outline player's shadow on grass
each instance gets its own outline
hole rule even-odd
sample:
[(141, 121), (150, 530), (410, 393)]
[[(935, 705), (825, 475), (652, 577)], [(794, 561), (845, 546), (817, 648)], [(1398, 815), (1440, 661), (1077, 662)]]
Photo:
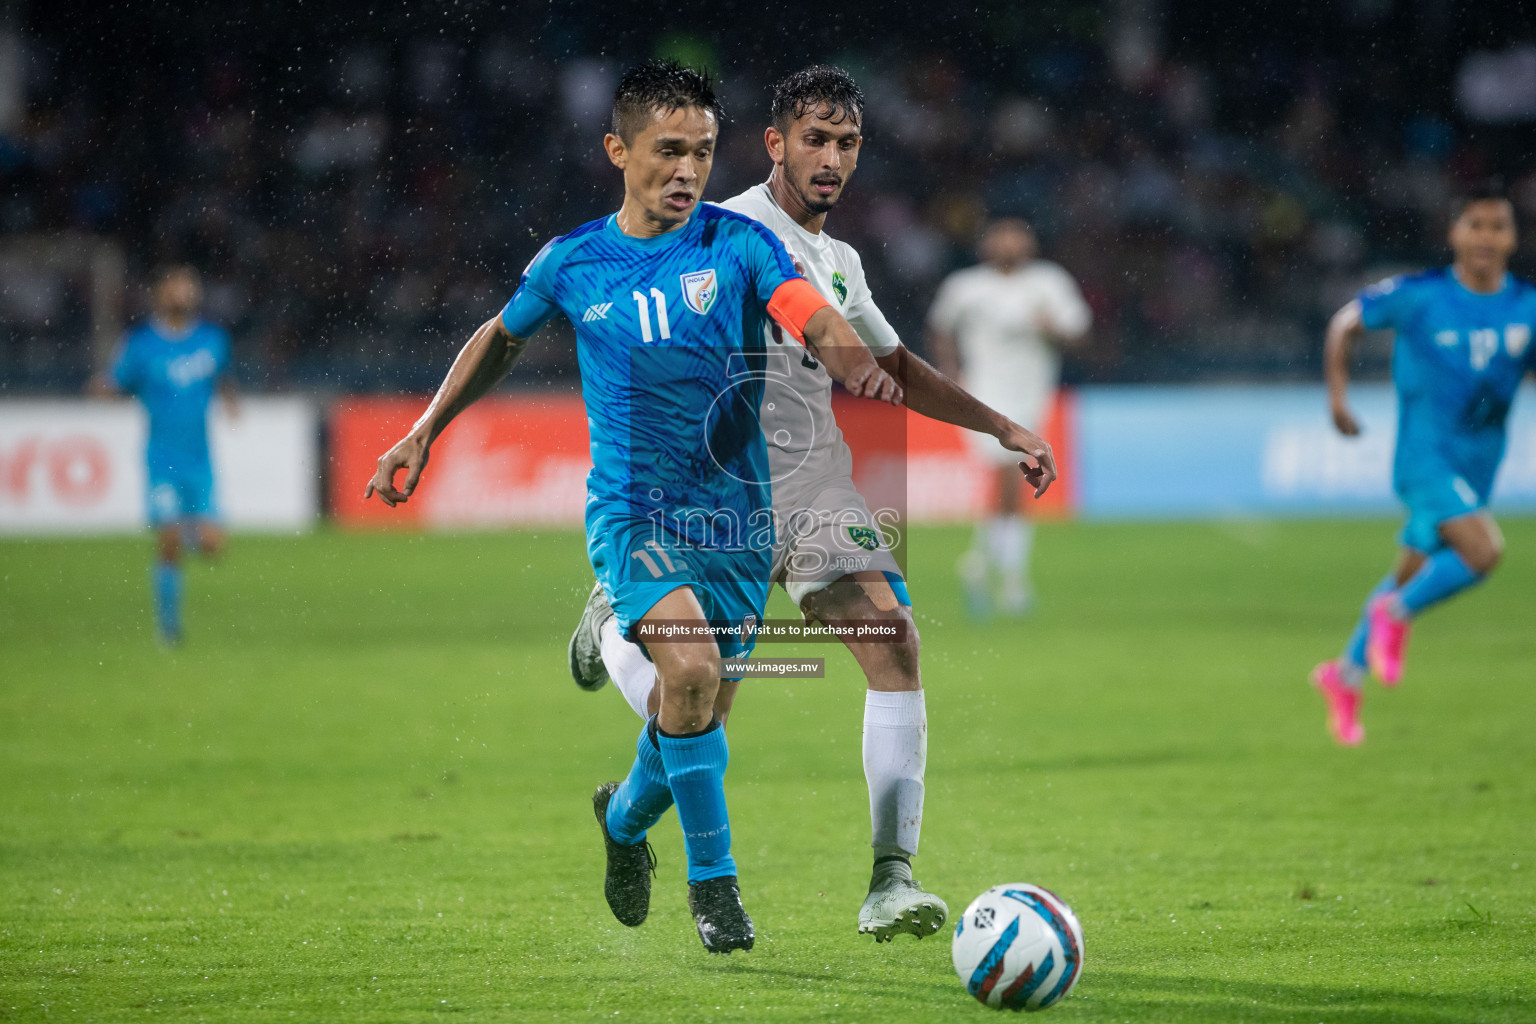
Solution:
[[(722, 960), (718, 967), (725, 972), (736, 975), (784, 979), (802, 991), (814, 991), (819, 985), (842, 992), (853, 992), (883, 999), (891, 995), (891, 986), (888, 978), (873, 977), (865, 984), (844, 974), (832, 971), (797, 970), (756, 962), (746, 956)], [(955, 998), (959, 980), (948, 974), (941, 980), (920, 978), (914, 974), (902, 981), (903, 998), (915, 999), (922, 994), (930, 995), (936, 1002), (952, 1002)]]
[(1088, 965), (1076, 996), (1093, 1017), (1115, 1020), (1201, 1022), (1224, 1024), (1239, 1020), (1250, 1022), (1313, 1020), (1337, 1024), (1364, 1024), (1381, 1021), (1396, 1024), (1452, 1024), (1532, 1019), (1530, 1001), (1458, 993), (1454, 997), (1429, 1000), (1424, 993), (1379, 987), (1345, 987), (1272, 982), (1257, 982), (1205, 977), (1153, 977), (1139, 973), (1094, 970)]

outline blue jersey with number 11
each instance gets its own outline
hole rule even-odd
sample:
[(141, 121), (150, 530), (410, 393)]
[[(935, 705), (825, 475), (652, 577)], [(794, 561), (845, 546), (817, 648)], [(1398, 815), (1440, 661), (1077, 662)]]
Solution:
[[(545, 246), (525, 270), (519, 288), (502, 313), (503, 325), (514, 335), (527, 338), (556, 313), (564, 313), (575, 328), (593, 464), (588, 480), (588, 521), (601, 512), (651, 517), (689, 508), (720, 512), (741, 525), (770, 504), (768, 468), (758, 415), (762, 386), (761, 349), (768, 304), (780, 286), (800, 276), (779, 240), (757, 221), (702, 203), (684, 226), (655, 238), (640, 239), (622, 233), (612, 216), (587, 224)], [(674, 522), (689, 543), (719, 547), (704, 516)]]

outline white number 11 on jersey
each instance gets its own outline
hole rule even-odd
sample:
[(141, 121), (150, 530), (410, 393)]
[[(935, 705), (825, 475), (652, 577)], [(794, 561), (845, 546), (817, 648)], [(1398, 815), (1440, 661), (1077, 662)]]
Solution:
[[(665, 294), (658, 288), (652, 287), (649, 295), (656, 300), (657, 324), (659, 336), (662, 340), (670, 340), (670, 331)], [(646, 295), (636, 289), (631, 296), (637, 303), (643, 343), (650, 343), (654, 340), (653, 336), (648, 302)]]

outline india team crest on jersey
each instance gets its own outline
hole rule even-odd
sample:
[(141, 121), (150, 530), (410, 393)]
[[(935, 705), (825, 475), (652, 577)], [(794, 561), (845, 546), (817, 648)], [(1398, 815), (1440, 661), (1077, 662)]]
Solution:
[(689, 309), (700, 315), (707, 315), (718, 298), (718, 289), (716, 271), (712, 268), (710, 269), (680, 275), (684, 300)]

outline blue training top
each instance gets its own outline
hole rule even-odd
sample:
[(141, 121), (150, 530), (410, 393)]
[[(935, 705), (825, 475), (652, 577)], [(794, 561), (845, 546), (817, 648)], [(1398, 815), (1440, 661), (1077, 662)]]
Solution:
[[(781, 285), (800, 276), (779, 240), (757, 221), (702, 203), (684, 226), (652, 239), (624, 235), (611, 216), (588, 223), (546, 245), (524, 271), (519, 288), (502, 313), (503, 324), (514, 336), (529, 337), (556, 313), (564, 313), (575, 328), (593, 464), (588, 480), (588, 521), (601, 511), (650, 517), (689, 543), (717, 549), (743, 547), (748, 539), (739, 532), (723, 536), (722, 521), (745, 531), (771, 502), (767, 456), (758, 415), (762, 392), (763, 329), (770, 300)], [(706, 511), (708, 516), (687, 516), (689, 509)]]
[(146, 456), (151, 466), (191, 466), (207, 463), (209, 456), (206, 415), (219, 376), (229, 370), (231, 358), (230, 340), (225, 330), (205, 322), (196, 322), (184, 332), (175, 332), (156, 320), (150, 320), (127, 333), (120, 345), (110, 373), (119, 388), (141, 400), (149, 419), (149, 434)]
[(1441, 474), (1465, 476), (1480, 493), (1486, 494), (1504, 452), (1506, 416), (1524, 374), (1533, 366), (1532, 333), (1536, 320), (1536, 286), (1507, 274), (1500, 290), (1487, 295), (1470, 291), (1448, 267), (1384, 280), (1360, 292), (1363, 324), (1370, 329), (1393, 329), (1396, 333), (1391, 369), (1399, 400), (1399, 425), (1393, 475), (1401, 491), (1403, 483)]

